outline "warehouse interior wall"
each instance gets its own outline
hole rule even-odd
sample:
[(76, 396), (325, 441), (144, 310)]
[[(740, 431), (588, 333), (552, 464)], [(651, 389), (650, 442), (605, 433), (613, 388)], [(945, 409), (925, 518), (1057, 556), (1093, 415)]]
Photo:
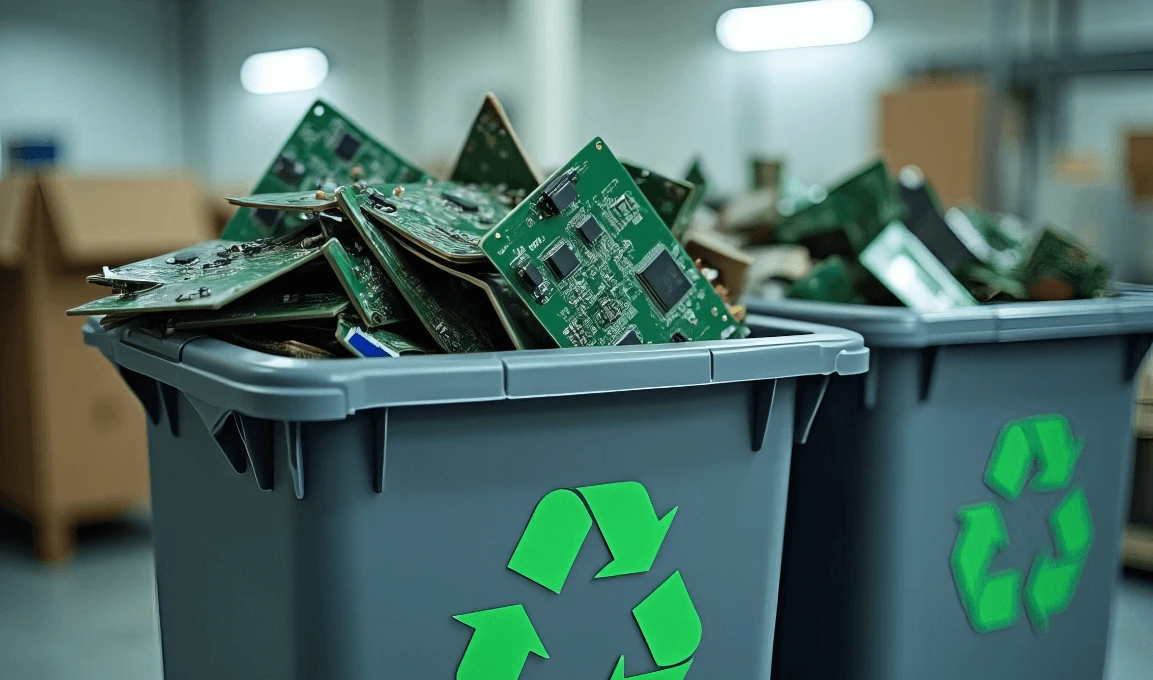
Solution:
[(122, 172), (167, 170), (183, 165), (177, 9), (175, 0), (39, 0), (35, 2), (0, 2), (0, 146), (29, 135), (43, 135), (57, 139), (64, 165), (80, 171)]
[[(483, 92), (497, 91), (518, 127), (525, 128), (541, 90), (532, 80), (523, 27), (516, 21), (525, 0), (351, 0), (335, 19), (304, 0), (233, 2), (218, 0), (48, 0), (36, 3), (2, 3), (0, 18), (0, 138), (43, 131), (61, 139), (64, 166), (80, 170), (149, 170), (190, 166), (215, 186), (240, 187), (258, 177), (313, 98), (325, 97), (406, 156), (437, 169), (450, 165)], [(580, 3), (580, 60), (574, 69), (572, 149), (600, 134), (621, 157), (644, 159), (659, 172), (681, 173), (698, 153), (717, 190), (734, 193), (746, 184), (749, 152), (784, 159), (794, 177), (805, 183), (830, 181), (873, 155), (877, 147), (877, 96), (912, 69), (952, 55), (980, 57), (990, 46), (990, 1), (928, 4), (911, 0), (872, 0), (878, 23), (871, 35), (856, 45), (743, 55), (724, 51), (713, 34), (716, 17), (739, 1), (585, 0)], [(1121, 191), (1124, 131), (1153, 124), (1153, 81), (1142, 76), (1075, 81), (1063, 95), (1066, 126), (1060, 148), (1095, 152), (1114, 192)], [(240, 65), (250, 53), (306, 45), (319, 47), (330, 56), (330, 77), (314, 91), (262, 96), (244, 92), (238, 78)], [(1153, 4), (1139, 0), (1097, 0), (1083, 5), (1080, 38), (1085, 46), (1137, 44), (1153, 30)], [(1039, 218), (1063, 186), (1056, 179), (1036, 191)], [(1010, 36), (1014, 45), (1025, 46), (1027, 34)], [(1026, 19), (1030, 3), (1020, 2), (1016, 11)], [(100, 24), (98, 35), (80, 28)]]

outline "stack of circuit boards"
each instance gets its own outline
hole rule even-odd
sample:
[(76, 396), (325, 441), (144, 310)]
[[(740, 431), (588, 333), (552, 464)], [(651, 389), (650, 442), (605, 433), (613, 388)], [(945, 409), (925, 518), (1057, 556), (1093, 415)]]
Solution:
[(229, 199), (240, 207), (219, 240), (105, 271), (87, 280), (113, 289), (113, 294), (70, 311), (69, 315), (101, 315), (105, 328), (127, 325), (150, 334), (203, 333), (254, 349), (297, 358), (360, 357), (718, 340), (748, 336), (741, 308), (730, 308), (714, 288), (711, 270), (694, 264), (680, 242), (703, 194), (703, 188), (620, 163), (601, 139), (595, 139), (544, 182), (527, 158), (499, 102), (489, 94), (468, 136), (449, 180), (435, 178), (379, 143), (324, 101), (315, 102), (249, 198)]
[(901, 170), (897, 178), (891, 177), (882, 161), (876, 161), (830, 188), (814, 190), (778, 203), (775, 236), (777, 242), (804, 245), (818, 262), (809, 273), (787, 289), (789, 297), (845, 303), (903, 304), (923, 312), (941, 311), (988, 302), (1023, 300), (1060, 300), (1108, 295), (1109, 267), (1072, 236), (1050, 226), (1031, 230), (1010, 216), (993, 216), (973, 207), (956, 207), (945, 211), (922, 173), (912, 165)]

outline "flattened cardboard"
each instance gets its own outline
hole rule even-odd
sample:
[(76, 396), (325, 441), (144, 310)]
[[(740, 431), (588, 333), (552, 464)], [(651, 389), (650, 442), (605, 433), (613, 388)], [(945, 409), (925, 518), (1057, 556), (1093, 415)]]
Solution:
[(0, 268), (17, 268), (24, 257), (24, 243), (26, 239), (26, 226), (30, 217), (29, 213), (36, 184), (34, 176), (18, 174), (0, 181)]
[(202, 191), (193, 181), (181, 178), (154, 178), (129, 181), (46, 175), (41, 177), (40, 183), (50, 222), (58, 239), (61, 257), (72, 265), (117, 265), (164, 253), (212, 237)]

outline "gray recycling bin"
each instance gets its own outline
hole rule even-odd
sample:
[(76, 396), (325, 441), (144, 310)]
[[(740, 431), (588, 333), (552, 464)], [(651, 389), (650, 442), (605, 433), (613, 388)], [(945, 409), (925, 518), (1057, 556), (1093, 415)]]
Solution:
[(757, 312), (834, 325), (861, 332), (873, 354), (867, 375), (832, 379), (806, 444), (796, 446), (791, 480), (775, 645), (774, 677), (884, 680), (935, 678), (1098, 678), (1102, 677), (1131, 466), (1134, 378), (1153, 333), (1153, 294), (1131, 286), (1116, 297), (1081, 301), (993, 305), (946, 313), (918, 314), (908, 309), (794, 301), (746, 301)]
[(768, 678), (792, 442), (808, 433), (829, 375), (867, 371), (868, 352), (858, 334), (802, 323), (757, 318), (758, 337), (740, 341), (379, 359), (301, 360), (269, 356), (203, 336), (175, 335), (162, 340), (134, 330), (103, 331), (91, 320), (84, 338), (115, 363), (148, 412), (156, 571), (166, 679), (374, 680), (394, 678), (481, 680), (624, 678), (659, 672), (661, 679)]

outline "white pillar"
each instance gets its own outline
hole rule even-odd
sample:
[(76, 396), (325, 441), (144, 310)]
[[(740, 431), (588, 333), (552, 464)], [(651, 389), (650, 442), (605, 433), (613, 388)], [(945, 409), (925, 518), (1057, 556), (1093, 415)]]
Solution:
[(529, 153), (542, 171), (549, 171), (561, 165), (579, 150), (582, 140), (577, 139), (579, 116), (581, 0), (512, 0), (510, 7), (515, 24), (512, 37), (520, 46), (523, 62), (523, 120), (518, 122), (518, 128)]

